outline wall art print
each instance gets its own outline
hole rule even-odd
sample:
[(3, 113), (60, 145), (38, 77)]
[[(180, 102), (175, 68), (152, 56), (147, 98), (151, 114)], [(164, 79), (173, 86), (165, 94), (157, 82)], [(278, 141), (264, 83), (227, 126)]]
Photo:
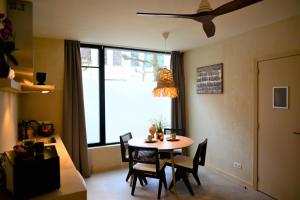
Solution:
[(197, 87), (196, 85), (197, 90), (197, 94), (222, 94), (223, 92), (223, 63), (218, 63), (220, 64), (216, 64), (197, 68)]
[(273, 89), (273, 103), (272, 107), (274, 108), (281, 109), (288, 109), (288, 86), (274, 86)]

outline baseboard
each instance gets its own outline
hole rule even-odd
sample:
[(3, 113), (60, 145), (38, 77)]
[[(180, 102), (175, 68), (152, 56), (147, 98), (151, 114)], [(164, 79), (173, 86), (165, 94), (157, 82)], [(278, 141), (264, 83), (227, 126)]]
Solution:
[(114, 166), (99, 168), (93, 169), (91, 173), (93, 174), (105, 172), (112, 171), (116, 170), (125, 169), (127, 168), (128, 170), (128, 164), (127, 166), (123, 165), (118, 165), (120, 166)]
[(204, 166), (206, 167), (211, 170), (212, 170), (218, 174), (222, 176), (235, 182), (243, 187), (247, 187), (249, 190), (249, 188), (253, 190), (255, 190), (255, 189), (252, 183), (246, 181), (241, 179), (238, 177), (231, 174), (226, 173), (226, 172), (211, 165), (207, 164)]

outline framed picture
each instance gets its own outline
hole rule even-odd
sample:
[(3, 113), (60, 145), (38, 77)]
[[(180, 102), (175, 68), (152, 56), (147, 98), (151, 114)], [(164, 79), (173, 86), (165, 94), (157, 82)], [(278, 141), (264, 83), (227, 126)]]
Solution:
[(197, 68), (197, 87), (196, 85), (197, 90), (197, 94), (219, 94), (223, 93), (223, 63), (218, 63), (220, 64), (216, 64)]
[(273, 87), (273, 108), (282, 109), (288, 109), (288, 86), (277, 86)]

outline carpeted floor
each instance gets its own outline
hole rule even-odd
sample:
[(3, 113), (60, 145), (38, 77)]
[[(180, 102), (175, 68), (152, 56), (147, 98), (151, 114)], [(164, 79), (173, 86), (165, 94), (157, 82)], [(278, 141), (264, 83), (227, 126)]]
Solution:
[[(177, 183), (177, 194), (175, 194), (171, 191), (162, 189), (161, 199), (165, 199), (169, 200), (178, 199), (190, 200), (194, 199), (205, 200), (273, 200), (269, 196), (251, 189), (248, 189), (234, 181), (231, 180), (205, 167), (201, 167), (198, 172), (202, 185), (198, 186), (192, 176), (189, 177), (195, 195), (192, 197), (182, 181)], [(93, 174), (90, 178), (86, 179), (88, 198), (88, 200), (97, 200), (101, 199), (118, 200), (135, 199), (137, 200), (142, 199), (146, 200), (151, 199), (156, 199), (158, 190), (158, 180), (147, 178), (149, 184), (143, 187), (137, 181), (137, 185), (134, 196), (131, 196), (131, 190), (130, 183), (125, 181), (127, 173), (127, 168), (118, 170), (103, 172), (97, 174)], [(171, 170), (168, 166), (166, 169), (167, 183), (170, 184), (171, 178)]]

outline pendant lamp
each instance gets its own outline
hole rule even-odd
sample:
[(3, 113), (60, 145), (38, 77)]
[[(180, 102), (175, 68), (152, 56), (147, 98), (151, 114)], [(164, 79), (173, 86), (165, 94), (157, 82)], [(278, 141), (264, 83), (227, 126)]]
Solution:
[[(157, 80), (157, 87), (153, 89), (153, 95), (157, 97), (167, 97), (176, 98), (178, 95), (178, 91), (175, 85), (172, 72), (168, 69), (167, 68), (163, 68), (158, 71)], [(164, 39), (165, 39), (165, 50), (166, 48), (166, 41), (168, 37), (169, 33), (167, 32), (166, 32), (162, 34)]]

